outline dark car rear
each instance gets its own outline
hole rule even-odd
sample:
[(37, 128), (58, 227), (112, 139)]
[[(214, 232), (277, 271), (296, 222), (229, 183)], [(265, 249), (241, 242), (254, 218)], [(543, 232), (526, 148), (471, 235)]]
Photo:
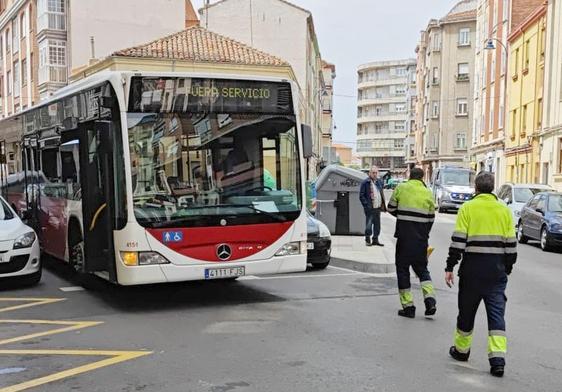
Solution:
[(562, 247), (562, 193), (544, 192), (536, 195), (523, 207), (517, 233), (519, 242), (524, 244), (529, 240), (536, 240), (540, 241), (541, 248), (546, 251), (556, 248)]

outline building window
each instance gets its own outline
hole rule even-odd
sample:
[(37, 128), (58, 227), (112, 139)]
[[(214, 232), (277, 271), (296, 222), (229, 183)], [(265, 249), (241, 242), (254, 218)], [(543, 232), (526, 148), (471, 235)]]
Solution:
[(22, 86), (26, 86), (27, 84), (27, 59), (23, 59), (21, 63), (22, 75)]
[(46, 29), (55, 30), (66, 30), (65, 0), (38, 0), (37, 4), (38, 22), (38, 32)]
[(11, 37), (10, 30), (9, 27), (6, 31), (5, 36), (5, 41), (4, 39), (6, 46), (6, 53), (10, 53), (11, 51)]
[(20, 19), (20, 35), (22, 39), (26, 37), (27, 33), (27, 23), (26, 14), (25, 12), (21, 14)]
[(432, 76), (432, 83), (435, 85), (439, 84), (439, 71), (438, 67), (434, 67), (433, 69)]
[(402, 139), (394, 139), (394, 148), (399, 149), (405, 148), (404, 147), (404, 140)]
[(460, 132), (456, 134), (456, 139), (455, 148), (458, 149), (466, 149), (466, 132)]
[(48, 82), (66, 83), (67, 79), (66, 58), (66, 41), (49, 39), (39, 43), (39, 53), (40, 57), (39, 62), (39, 82), (40, 84)]
[(432, 37), (432, 50), (435, 51), (440, 51), (441, 49), (441, 36), (439, 33), (435, 33)]
[(404, 104), (396, 104), (395, 107), (395, 111), (398, 112), (405, 112), (406, 110), (406, 105)]
[(508, 21), (509, 17), (509, 10), (510, 0), (503, 0), (503, 21)]
[(433, 101), (432, 104), (432, 118), (438, 118), (439, 116), (439, 102), (437, 101)]
[(558, 162), (559, 162), (558, 169), (558, 173), (562, 174), (562, 138), (560, 139), (559, 140), (559, 145)]
[(458, 70), (457, 79), (460, 80), (468, 80), (469, 78), (469, 64), (467, 63), (459, 63), (458, 66)]
[(527, 116), (528, 106), (526, 105), (524, 105), (522, 111), (522, 119), (521, 130), (521, 134), (523, 137), (526, 133), (527, 129)]
[(20, 95), (20, 66), (19, 61), (15, 61), (13, 65), (14, 86), (13, 89), (14, 93), (14, 97), (19, 97)]
[(12, 93), (12, 91), (13, 81), (11, 75), (11, 71), (7, 71), (6, 75), (7, 81), (7, 94), (9, 97)]
[(468, 100), (465, 98), (458, 98), (457, 101), (457, 115), (460, 116), (467, 116), (468, 114)]
[(405, 123), (403, 122), (395, 122), (395, 128), (393, 129), (398, 130), (405, 130)]
[(530, 40), (527, 40), (524, 45), (524, 72), (528, 72), (530, 60)]
[(543, 99), (541, 98), (539, 98), (537, 102), (537, 115), (536, 128), (537, 130), (541, 130), (542, 126), (543, 106)]
[(515, 51), (514, 60), (514, 66), (515, 68), (513, 74), (513, 78), (515, 78), (518, 76), (519, 72), (520, 62), (519, 64), (520, 56), (520, 50), (518, 47)]
[(516, 134), (517, 122), (517, 109), (514, 109), (511, 115), (511, 130), (510, 134), (512, 139), (514, 139)]
[(460, 28), (458, 34), (458, 46), (469, 46), (470, 44), (470, 28)]
[(405, 95), (406, 93), (406, 86), (402, 85), (397, 85), (395, 89), (395, 93), (398, 95)]
[(19, 52), (20, 43), (19, 32), (19, 19), (15, 18), (12, 23), (12, 45), (13, 53), (15, 53)]

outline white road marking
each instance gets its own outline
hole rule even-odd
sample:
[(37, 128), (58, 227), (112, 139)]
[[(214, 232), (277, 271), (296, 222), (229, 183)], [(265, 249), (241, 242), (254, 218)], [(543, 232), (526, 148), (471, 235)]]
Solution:
[(60, 287), (59, 289), (64, 292), (71, 292), (84, 291), (84, 288), (79, 286), (72, 286), (68, 287)]
[(397, 275), (394, 273), (372, 273), (353, 270), (340, 267), (333, 266), (330, 266), (327, 268), (343, 271), (353, 272), (351, 273), (356, 274), (371, 276), (373, 277), (382, 278), (394, 277)]
[(291, 275), (286, 275), (266, 276), (256, 277), (257, 279), (262, 280), (288, 279), (293, 279), (316, 278), (326, 278), (333, 277), (350, 276), (357, 275), (354, 273), (343, 273), (339, 274), (313, 274)]

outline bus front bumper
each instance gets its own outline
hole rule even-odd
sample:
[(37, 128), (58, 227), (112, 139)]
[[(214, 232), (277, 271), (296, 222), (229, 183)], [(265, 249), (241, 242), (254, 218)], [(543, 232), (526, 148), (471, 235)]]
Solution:
[(249, 262), (211, 263), (192, 265), (186, 265), (168, 264), (127, 267), (120, 263), (118, 269), (118, 284), (126, 286), (133, 285), (205, 280), (206, 272), (207, 269), (217, 269), (226, 268), (245, 267), (245, 276), (252, 275), (260, 275), (301, 272), (306, 270), (307, 263), (305, 254), (291, 256), (277, 257), (270, 259)]

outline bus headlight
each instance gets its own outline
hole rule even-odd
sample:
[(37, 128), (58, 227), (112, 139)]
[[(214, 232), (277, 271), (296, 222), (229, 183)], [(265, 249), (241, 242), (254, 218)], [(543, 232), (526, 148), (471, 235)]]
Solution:
[(170, 262), (165, 257), (160, 254), (156, 252), (131, 252), (127, 251), (125, 252), (121, 252), (121, 258), (126, 266), (154, 265), (163, 264), (169, 264)]
[(20, 236), (15, 240), (13, 245), (13, 249), (19, 249), (28, 248), (32, 246), (36, 238), (36, 236), (34, 232), (29, 232)]
[(284, 245), (279, 249), (275, 255), (276, 256), (284, 256), (297, 255), (301, 253), (301, 242), (291, 242)]

